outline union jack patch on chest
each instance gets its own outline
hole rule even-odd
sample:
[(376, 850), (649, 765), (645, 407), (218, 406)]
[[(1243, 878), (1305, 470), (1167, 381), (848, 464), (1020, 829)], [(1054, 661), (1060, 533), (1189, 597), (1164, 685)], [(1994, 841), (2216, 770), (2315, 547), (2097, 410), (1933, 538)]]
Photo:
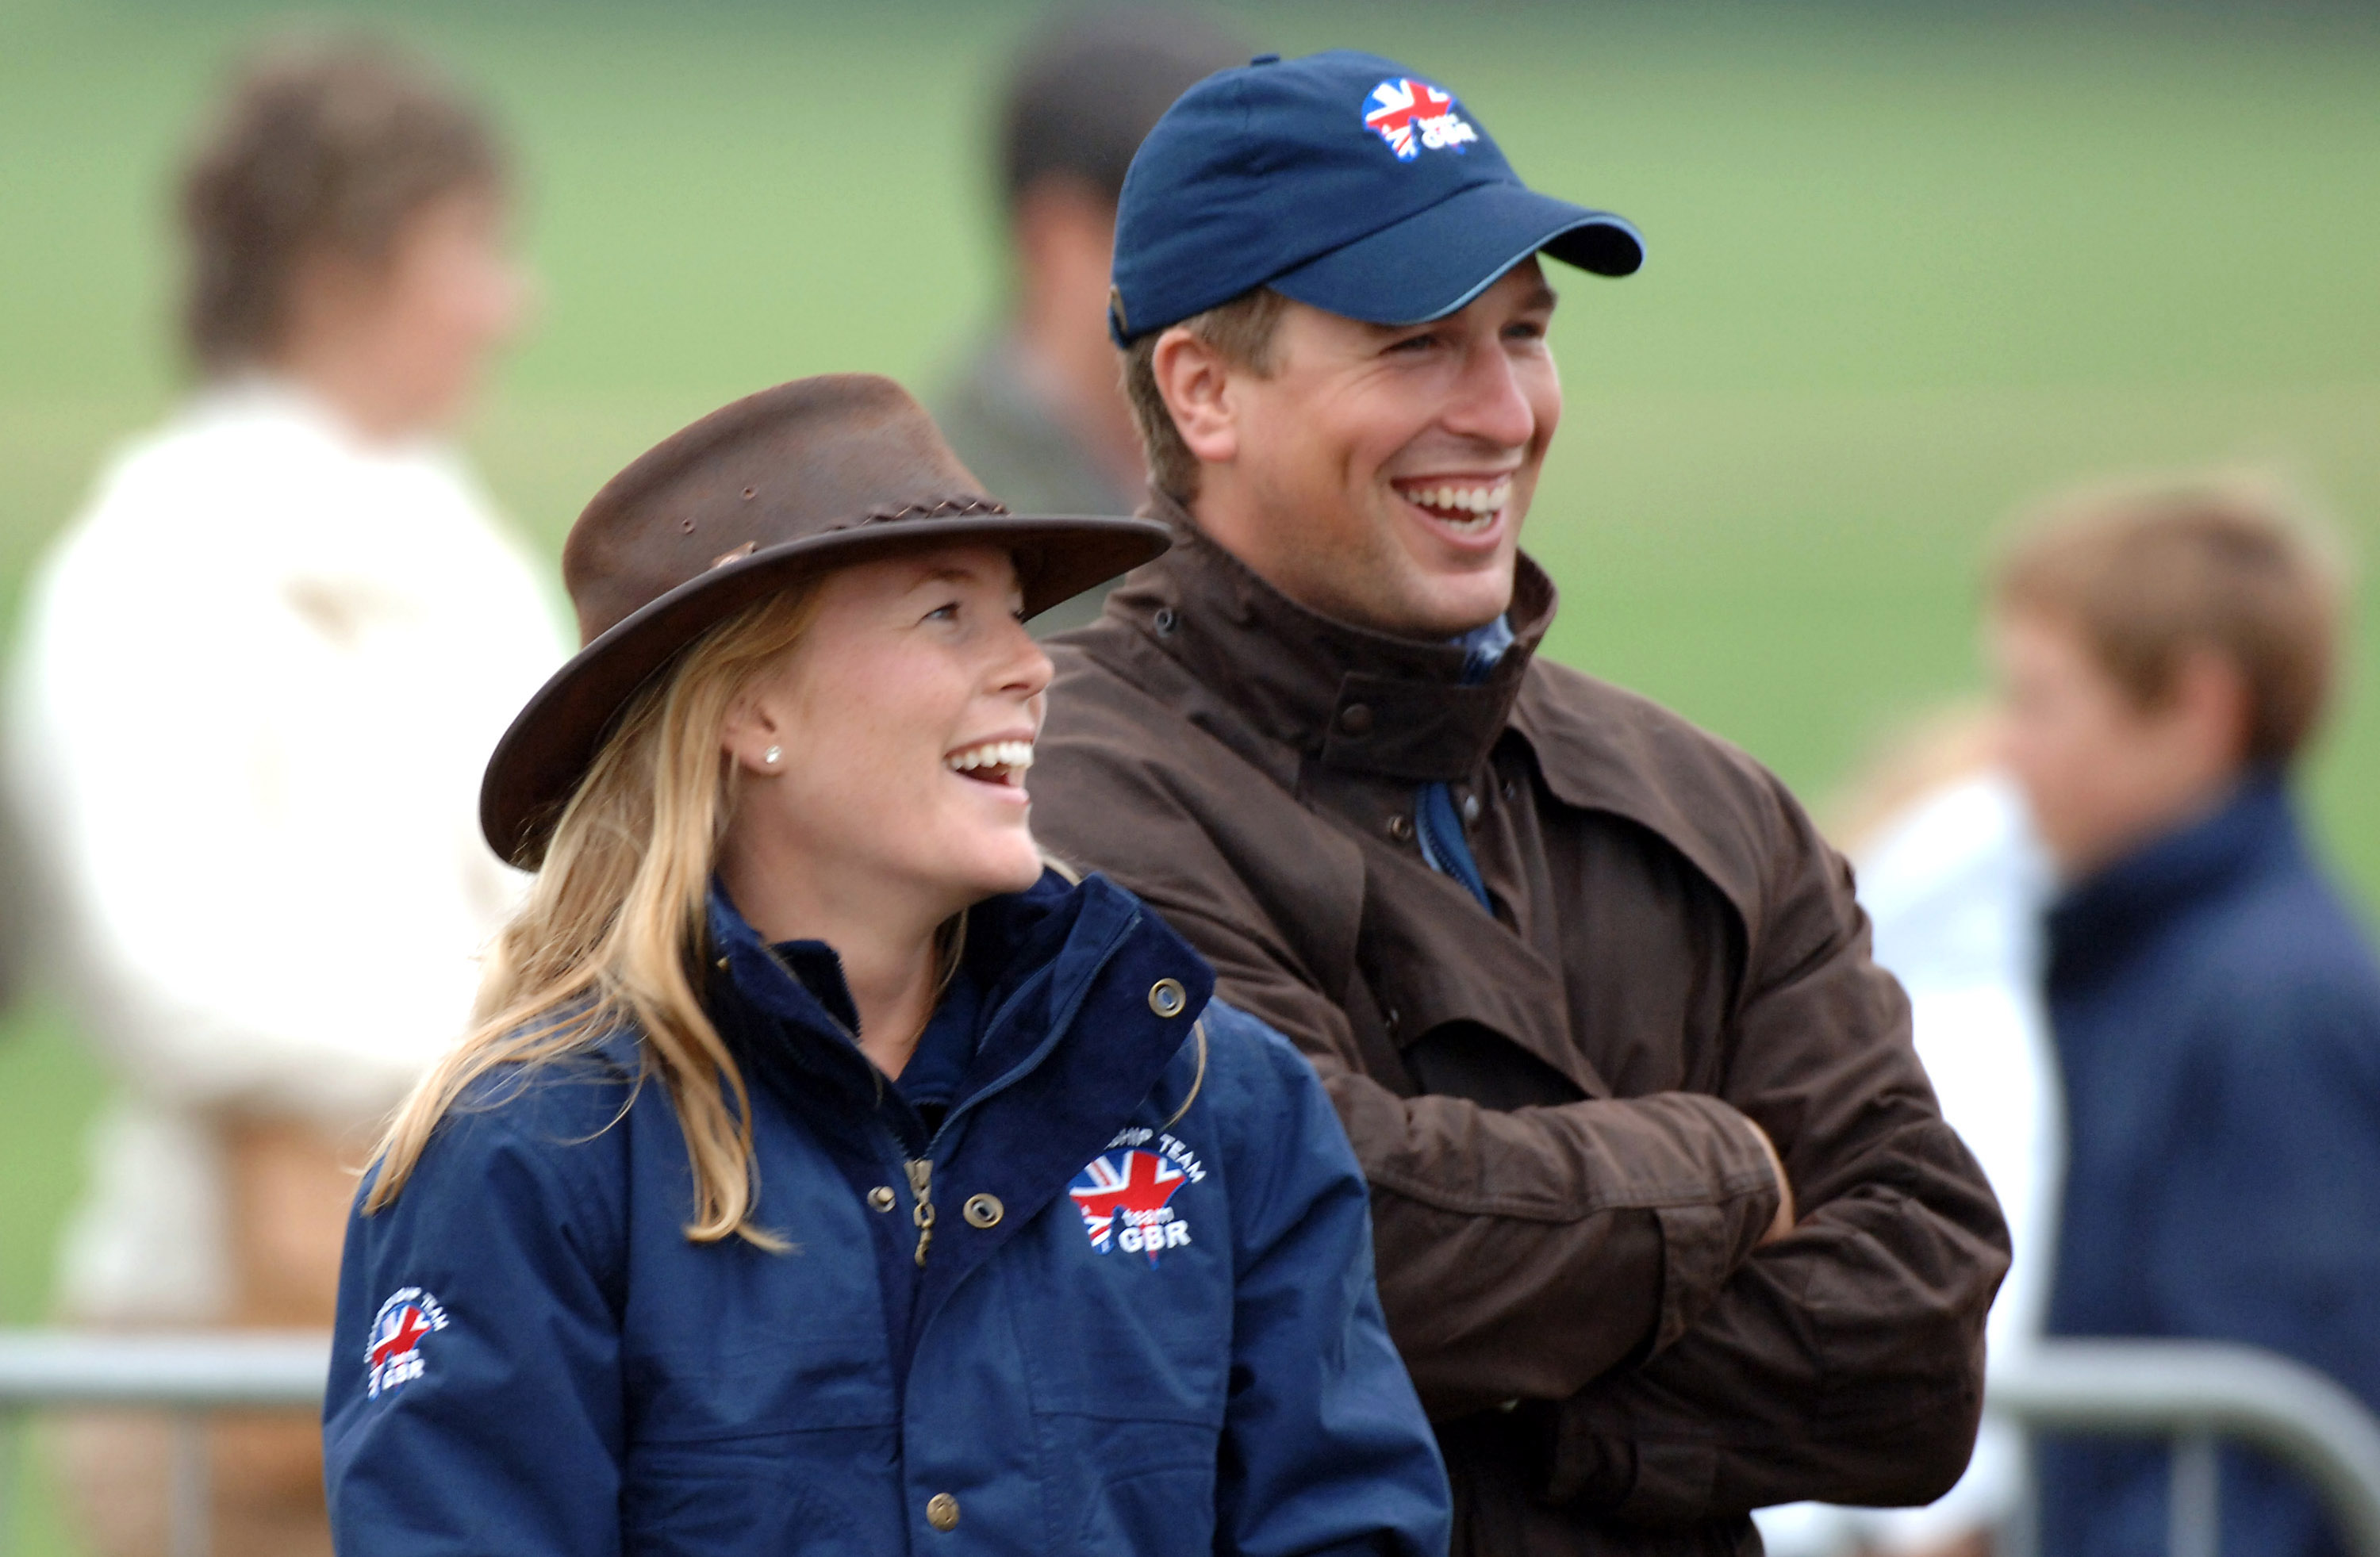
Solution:
[(1185, 1188), (1204, 1178), (1206, 1169), (1196, 1153), (1172, 1135), (1144, 1129), (1131, 1129), (1117, 1138), (1126, 1149), (1112, 1149), (1093, 1159), (1075, 1178), (1069, 1191), (1082, 1217), (1092, 1248), (1100, 1254), (1122, 1251), (1144, 1254), (1150, 1264), (1158, 1264), (1161, 1252), (1193, 1244), (1192, 1224), (1177, 1197)]

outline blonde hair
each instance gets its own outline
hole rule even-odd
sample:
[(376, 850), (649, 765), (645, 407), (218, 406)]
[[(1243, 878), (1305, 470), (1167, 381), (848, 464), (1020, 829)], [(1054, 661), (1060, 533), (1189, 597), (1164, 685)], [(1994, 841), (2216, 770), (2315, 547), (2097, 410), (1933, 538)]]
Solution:
[(819, 591), (814, 583), (788, 588), (711, 628), (672, 669), (633, 698), (559, 816), (527, 900), (495, 939), (481, 983), (472, 1032), (423, 1079), (395, 1116), (377, 1152), (378, 1175), (362, 1207), (368, 1215), (390, 1204), (407, 1183), (440, 1121), (475, 1084), (504, 1068), (549, 1062), (623, 1028), (638, 1032), (643, 1079), (656, 1077), (667, 1091), (686, 1141), (696, 1196), (687, 1237), (714, 1242), (734, 1235), (772, 1249), (784, 1242), (750, 1221), (758, 1192), (747, 1083), (698, 997), (707, 951), (707, 899), (719, 840), (733, 811), (736, 768), (721, 748), (719, 735), (735, 697), (798, 643), (816, 617)]

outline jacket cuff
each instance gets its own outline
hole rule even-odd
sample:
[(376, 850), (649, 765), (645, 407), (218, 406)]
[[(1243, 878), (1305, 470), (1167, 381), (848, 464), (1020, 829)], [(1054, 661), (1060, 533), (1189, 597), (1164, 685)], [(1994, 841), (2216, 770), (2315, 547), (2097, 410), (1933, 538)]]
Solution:
[(1774, 1221), (1784, 1197), (1750, 1119), (1721, 1100), (1698, 1095), (1693, 1100), (1707, 1108), (1718, 1143), (1718, 1180), (1709, 1200), (1653, 1208), (1662, 1244), (1662, 1273), (1658, 1321), (1646, 1357), (1656, 1356), (1676, 1343), (1716, 1299), (1728, 1281), (1751, 1255)]
[(1546, 1485), (1546, 1497), (1554, 1503), (1573, 1505), (1634, 1524), (1659, 1526), (1707, 1517), (1715, 1497), (1719, 1468), (1718, 1442), (1695, 1438), (1648, 1438), (1634, 1430), (1612, 1409), (1572, 1401), (1560, 1406), (1553, 1431), (1552, 1473)]

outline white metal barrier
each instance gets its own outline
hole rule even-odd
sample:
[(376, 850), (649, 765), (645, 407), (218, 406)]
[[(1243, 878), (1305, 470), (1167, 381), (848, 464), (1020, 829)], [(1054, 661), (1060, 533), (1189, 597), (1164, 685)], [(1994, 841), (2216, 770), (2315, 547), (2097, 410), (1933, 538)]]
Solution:
[(17, 1527), (11, 1500), (19, 1483), (23, 1418), (31, 1409), (59, 1406), (130, 1406), (167, 1410), (174, 1421), (167, 1495), (169, 1557), (210, 1557), (212, 1499), (205, 1425), (208, 1413), (223, 1409), (321, 1406), (328, 1370), (330, 1337), (319, 1333), (206, 1332), (183, 1334), (0, 1330), (0, 1553), (9, 1550)]
[[(2170, 1557), (2217, 1557), (2218, 1503), (2216, 1445), (2227, 1439), (2252, 1444), (2295, 1468), (2324, 1493), (2356, 1557), (2380, 1557), (2380, 1421), (2329, 1378), (2268, 1351), (2225, 1344), (2111, 1340), (2047, 1342), (1992, 1371), (1986, 1408), (2029, 1431), (2166, 1438), (2174, 1445), (2174, 1470), (2168, 1537)], [(320, 1406), (328, 1365), (329, 1337), (315, 1333), (109, 1334), (54, 1331), (0, 1331), (0, 1552), (16, 1530), (7, 1499), (18, 1482), (14, 1446), (26, 1412), (43, 1407), (113, 1406), (163, 1408), (175, 1416), (174, 1449), (168, 1495), (170, 1557), (208, 1557), (210, 1494), (204, 1424), (206, 1414), (221, 1409)]]
[[(2225, 1439), (2250, 1444), (2290, 1466), (2324, 1493), (2341, 1533), (2357, 1557), (2380, 1557), (2380, 1423), (2357, 1399), (2325, 1375), (2261, 1348), (2220, 1343), (2110, 1340), (2036, 1343), (2029, 1356), (1993, 1368), (1985, 1407), (2032, 1432), (2165, 1438), (2171, 1443), (2173, 1458), (2168, 1539), (2168, 1557), (2217, 1557), (2219, 1510), (2216, 1445)], [(2015, 1532), (2024, 1557), (2031, 1557), (2030, 1530)]]

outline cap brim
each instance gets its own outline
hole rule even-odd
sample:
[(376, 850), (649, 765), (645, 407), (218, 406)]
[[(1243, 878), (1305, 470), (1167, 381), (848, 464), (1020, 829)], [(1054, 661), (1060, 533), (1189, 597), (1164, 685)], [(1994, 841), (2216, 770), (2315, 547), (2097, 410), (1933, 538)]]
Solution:
[(1312, 307), (1372, 323), (1404, 324), (1439, 319), (1463, 308), (1521, 261), (1540, 252), (1581, 269), (1613, 278), (1632, 273), (1643, 264), (1643, 239), (1626, 219), (1544, 196), (1516, 184), (1494, 183), (1473, 186), (1399, 223), (1327, 253), (1271, 280), (1271, 288)]
[(642, 685), (717, 622), (778, 590), (825, 570), (910, 551), (969, 544), (993, 544), (1016, 552), (1028, 617), (1152, 559), (1169, 548), (1172, 537), (1162, 523), (1137, 518), (992, 515), (857, 526), (804, 537), (720, 565), (647, 604), (583, 647), (532, 696), (499, 742), (483, 777), (480, 810), (483, 834), (499, 857), (532, 870), (542, 857), (548, 824), (576, 790), (617, 714)]

